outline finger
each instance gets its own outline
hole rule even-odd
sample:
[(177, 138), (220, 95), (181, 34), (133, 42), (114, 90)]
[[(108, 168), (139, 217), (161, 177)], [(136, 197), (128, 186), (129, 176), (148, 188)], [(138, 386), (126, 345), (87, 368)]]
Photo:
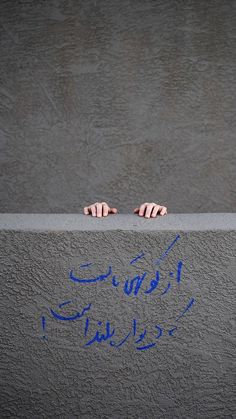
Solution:
[(151, 217), (156, 217), (158, 213), (158, 211), (159, 211), (161, 207), (159, 205), (155, 205), (152, 212)]
[(163, 206), (161, 210), (160, 215), (166, 215), (167, 213), (167, 208)]
[(153, 208), (155, 205), (156, 204), (151, 203), (147, 205), (146, 209), (145, 218), (150, 218), (151, 213)]
[(143, 216), (144, 214), (147, 203), (145, 203), (141, 205), (139, 209), (139, 216)]
[(102, 204), (101, 203), (97, 203), (96, 207), (97, 211), (97, 217), (102, 217)]
[(107, 204), (106, 203), (102, 203), (103, 212), (103, 216), (107, 216), (109, 211), (109, 208)]
[(84, 214), (87, 215), (89, 214), (89, 210), (88, 207), (84, 207)]
[(139, 211), (139, 208), (135, 208), (133, 212), (136, 213)]
[(96, 208), (95, 204), (93, 205), (92, 206), (91, 204), (90, 209), (92, 213), (92, 216), (96, 216)]
[(109, 212), (114, 213), (114, 214), (118, 212), (119, 211), (115, 208), (111, 208), (110, 207)]

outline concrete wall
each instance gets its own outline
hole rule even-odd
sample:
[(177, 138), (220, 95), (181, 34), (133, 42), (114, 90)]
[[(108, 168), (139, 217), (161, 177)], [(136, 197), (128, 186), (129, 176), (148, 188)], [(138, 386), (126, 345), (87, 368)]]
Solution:
[[(147, 220), (134, 216), (118, 215), (102, 219), (95, 219), (81, 215), (24, 215), (0, 214), (1, 290), (0, 317), (1, 321), (0, 358), (0, 418), (132, 419), (197, 419), (234, 418), (236, 409), (234, 393), (235, 379), (233, 368), (235, 357), (235, 326), (236, 214), (176, 214)], [(135, 279), (133, 290), (125, 287), (125, 281)], [(79, 278), (91, 281), (86, 283), (78, 282)], [(143, 280), (141, 287), (137, 289), (138, 281)]]
[(211, 212), (234, 212), (236, 203), (235, 144), (236, 4), (234, 0), (145, 1), (111, 0), (53, 0), (2, 0), (0, 6), (0, 137), (1, 195), (0, 212), (27, 213), (80, 213), (84, 205), (103, 199), (125, 213), (145, 201), (163, 203), (172, 213)]

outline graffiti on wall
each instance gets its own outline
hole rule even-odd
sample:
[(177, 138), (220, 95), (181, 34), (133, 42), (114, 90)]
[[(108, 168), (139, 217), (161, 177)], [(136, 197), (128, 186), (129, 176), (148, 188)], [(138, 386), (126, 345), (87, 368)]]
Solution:
[[(192, 307), (195, 302), (195, 298), (191, 297), (183, 306), (182, 310), (175, 319), (172, 325), (167, 328), (160, 324), (154, 324), (148, 327), (144, 326), (140, 320), (136, 318), (132, 319), (129, 329), (125, 331), (122, 337), (117, 335), (115, 325), (107, 319), (98, 321), (95, 330), (91, 323), (91, 319), (90, 314), (93, 308), (91, 301), (79, 308), (79, 310), (68, 315), (63, 314), (63, 307), (68, 306), (72, 304), (72, 300), (65, 301), (57, 305), (56, 309), (50, 308), (49, 311), (51, 317), (57, 321), (64, 322), (74, 322), (78, 320), (81, 322), (82, 326), (84, 341), (83, 346), (87, 348), (95, 344), (107, 344), (111, 347), (116, 348), (122, 347), (128, 340), (132, 340), (136, 349), (140, 351), (144, 351), (156, 346), (160, 338), (165, 335), (169, 336), (173, 336), (181, 323), (181, 321), (186, 314)], [(121, 289), (125, 296), (129, 298), (136, 298), (141, 294), (152, 295), (162, 297), (171, 292), (173, 280), (179, 287), (182, 281), (183, 260), (178, 260), (174, 272), (169, 272), (168, 279), (161, 277), (161, 271), (157, 269), (154, 277), (148, 279), (148, 274), (145, 270), (141, 275), (136, 275), (123, 279), (114, 272), (111, 264), (106, 271), (95, 276), (91, 276), (88, 272), (92, 265), (92, 262), (82, 263), (79, 268), (86, 275), (78, 276), (70, 269), (68, 278), (79, 286), (92, 286), (97, 283), (101, 284), (105, 283), (112, 287)], [(160, 265), (180, 238), (178, 234), (175, 239), (154, 263), (156, 266)], [(47, 340), (46, 331), (46, 318), (43, 314), (41, 318), (41, 325), (44, 333), (42, 338)], [(135, 266), (135, 263), (144, 257), (145, 253), (142, 252), (130, 261), (130, 266)]]

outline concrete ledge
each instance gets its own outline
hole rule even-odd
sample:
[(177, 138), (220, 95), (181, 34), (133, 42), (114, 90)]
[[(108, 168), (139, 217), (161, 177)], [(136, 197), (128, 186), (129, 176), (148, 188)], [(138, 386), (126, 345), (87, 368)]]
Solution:
[(199, 214), (169, 214), (165, 216), (159, 216), (153, 219), (146, 219), (137, 215), (125, 214), (110, 215), (107, 217), (100, 218), (78, 214), (0, 214), (0, 230), (7, 230), (58, 231), (94, 231), (115, 230), (154, 231), (152, 230), (167, 231), (175, 230), (188, 231), (193, 231), (236, 230), (236, 213), (201, 213)]
[(236, 260), (236, 214), (170, 214), (151, 219), (122, 214), (100, 219), (78, 214), (0, 214), (1, 295), (0, 314), (1, 321), (0, 356), (0, 418), (10, 418), (127, 419), (198, 419), (233, 418), (236, 410), (234, 393), (235, 381), (233, 366), (236, 350), (235, 328)]

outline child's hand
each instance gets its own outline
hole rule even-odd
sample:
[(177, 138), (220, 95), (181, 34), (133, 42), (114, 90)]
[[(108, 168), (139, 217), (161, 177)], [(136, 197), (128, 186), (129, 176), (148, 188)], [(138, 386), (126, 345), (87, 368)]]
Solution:
[(84, 207), (84, 214), (87, 215), (91, 214), (92, 216), (103, 217), (101, 216), (106, 216), (110, 213), (114, 213), (115, 214), (119, 211), (115, 208), (110, 208), (106, 202), (100, 202), (102, 203), (97, 202), (87, 207)]
[(139, 208), (135, 208), (134, 211), (134, 213), (140, 213), (137, 215), (141, 216), (145, 216), (145, 218), (156, 217), (159, 212), (161, 216), (162, 215), (166, 215), (167, 213), (167, 208), (164, 206), (159, 205), (154, 203), (143, 203)]

